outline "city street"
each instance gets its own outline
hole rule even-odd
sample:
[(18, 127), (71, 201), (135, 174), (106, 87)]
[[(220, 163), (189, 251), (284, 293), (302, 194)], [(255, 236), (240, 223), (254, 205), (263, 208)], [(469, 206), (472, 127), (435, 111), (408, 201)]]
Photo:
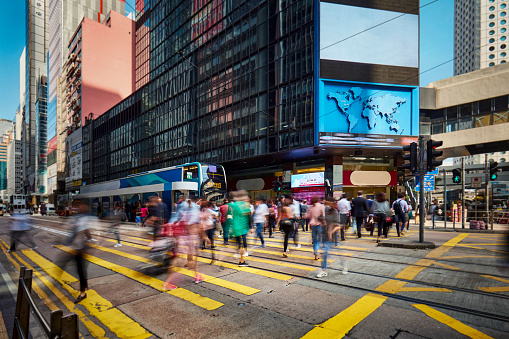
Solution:
[[(195, 285), (193, 270), (180, 268), (173, 282), (179, 288), (162, 293), (162, 285), (166, 277), (166, 269), (155, 266), (149, 258), (151, 236), (146, 233), (150, 230), (132, 223), (121, 226), (122, 247), (115, 247), (115, 235), (106, 231), (109, 225), (105, 223), (93, 230), (90, 253), (84, 258), (88, 261), (88, 297), (76, 305), (72, 302), (78, 296), (79, 283), (74, 261), (65, 261), (69, 248), (64, 245), (68, 234), (66, 218), (33, 216), (33, 238), (38, 248), (33, 250), (21, 243), (15, 253), (6, 253), (10, 242), (8, 217), (0, 218), (0, 306), (7, 333), (12, 333), (16, 286), (20, 265), (34, 270), (32, 294), (43, 313), (49, 318), (50, 311), (60, 308), (66, 313), (75, 312), (79, 317), (80, 334), (84, 338), (343, 338), (507, 338), (509, 330), (509, 267), (501, 264), (507, 257), (507, 235), (499, 233), (462, 233), (425, 230), (425, 240), (436, 243), (434, 249), (410, 249), (379, 247), (372, 236), (363, 229), (363, 237), (359, 239), (348, 229), (346, 240), (330, 250), (328, 276), (317, 279), (321, 261), (314, 261), (310, 232), (300, 232), (300, 248), (296, 249), (292, 241), (288, 258), (282, 256), (283, 235), (277, 231), (275, 238), (265, 237), (266, 247), (252, 250), (252, 246), (260, 244), (253, 235), (248, 233), (249, 267), (238, 267), (234, 246), (225, 247), (218, 236), (215, 251), (218, 260), (211, 265), (211, 249), (199, 250), (198, 269), (206, 280)], [(409, 231), (399, 240), (393, 227), (389, 234), (389, 241), (418, 240), (418, 227), (412, 220)], [(342, 262), (346, 259), (349, 274), (343, 274)], [(31, 327), (33, 337), (40, 337), (36, 325)]]

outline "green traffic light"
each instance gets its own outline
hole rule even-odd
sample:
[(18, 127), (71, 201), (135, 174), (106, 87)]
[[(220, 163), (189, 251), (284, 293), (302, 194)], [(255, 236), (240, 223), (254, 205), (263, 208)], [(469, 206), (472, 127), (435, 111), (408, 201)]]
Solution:
[(497, 174), (492, 174), (490, 178), (492, 180), (496, 180), (498, 176)]
[(456, 183), (460, 182), (460, 178), (457, 176), (454, 177), (454, 182)]

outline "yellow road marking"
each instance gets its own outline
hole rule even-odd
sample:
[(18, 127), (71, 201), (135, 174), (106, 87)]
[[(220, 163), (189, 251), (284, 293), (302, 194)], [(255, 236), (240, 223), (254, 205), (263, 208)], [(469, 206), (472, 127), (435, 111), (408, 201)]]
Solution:
[(449, 269), (456, 270), (460, 270), (462, 269), (454, 266), (453, 266), (445, 264), (439, 262), (435, 262), (432, 264), (444, 267)]
[[(314, 271), (319, 267), (310, 267), (297, 264), (289, 263), (282, 262), (273, 260), (257, 258), (253, 257), (248, 257), (250, 262), (251, 261), (265, 263), (284, 267), (293, 268), (310, 271)], [(221, 256), (235, 257), (233, 253), (232, 253), (221, 251), (213, 250), (199, 250), (202, 252), (208, 253), (212, 253), (213, 251), (217, 254)]]
[[(205, 282), (212, 284), (235, 291), (243, 294), (250, 295), (260, 292), (260, 290), (236, 283), (232, 282), (219, 278), (204, 274), (200, 274), (205, 278)], [(108, 248), (92, 244), (90, 244), (91, 247), (102, 251), (111, 253), (133, 260), (145, 263), (152, 263), (152, 261), (147, 258), (142, 257), (113, 249)], [(176, 268), (176, 271), (184, 275), (194, 278), (195, 276), (195, 272), (184, 268)]]
[[(275, 279), (287, 281), (294, 277), (288, 275), (272, 272), (265, 271), (254, 268), (248, 267), (240, 267), (237, 265), (218, 261), (214, 261), (214, 265), (221, 266), (232, 269), (245, 272), (259, 275)], [(132, 247), (146, 250), (150, 250), (150, 247), (134, 244), (124, 242), (123, 244)], [(210, 264), (211, 260), (206, 258), (197, 257), (197, 261), (205, 263)], [(225, 254), (224, 255), (233, 257), (233, 254), (225, 252), (221, 252), (221, 255)], [(250, 261), (259, 261), (255, 258), (250, 258)], [(211, 250), (203, 250), (201, 251), (211, 253)], [(309, 268), (309, 270), (314, 271), (314, 268)], [(115, 239), (110, 242), (116, 243)]]
[[(64, 305), (71, 312), (77, 314), (80, 319), (87, 328), (92, 335), (97, 338), (106, 338), (104, 329), (92, 322), (82, 311), (75, 307), (75, 304), (66, 297), (47, 279), (30, 265), (19, 257), (20, 256), (16, 255), (17, 259), (26, 267), (33, 270), (33, 272), (39, 279), (43, 284), (45, 284)], [(59, 308), (52, 303), (49, 299), (45, 293), (41, 294), (37, 293), (35, 286), (39, 287), (34, 280), (33, 285), (34, 289), (39, 296), (50, 309), (53, 310), (52, 307)], [(20, 267), (16, 261), (10, 257), (10, 255), (4, 250), (2, 245), (2, 249), (11, 263), (20, 271)], [(8, 245), (1, 239), (0, 240), (6, 247)], [(44, 298), (44, 294), (46, 297)]]
[(458, 246), (494, 246), (501, 245), (505, 245), (508, 243), (468, 243), (466, 244), (461, 244)]
[(507, 287), (479, 287), (479, 289), (488, 292), (509, 292), (509, 286)]
[[(164, 281), (154, 278), (133, 270), (101, 259), (90, 255), (85, 255), (85, 259), (95, 264), (114, 271), (134, 280), (151, 287), (162, 292), (162, 286)], [(217, 309), (225, 304), (200, 295), (183, 288), (178, 288), (175, 290), (165, 292), (169, 294), (190, 302), (200, 307), (210, 310)], [(71, 254), (73, 250), (65, 246), (55, 246), (58, 248)]]
[(449, 316), (430, 307), (426, 305), (420, 304), (413, 304), (413, 306), (420, 310), (430, 317), (448, 326), (462, 334), (468, 337), (473, 338), (486, 339), (490, 338), (493, 339), (493, 338)]
[[(118, 336), (122, 338), (147, 338), (151, 336), (147, 331), (136, 322), (115, 307), (107, 300), (100, 296), (96, 291), (89, 289), (87, 292), (87, 298), (79, 303), (88, 310), (91, 316), (94, 316)], [(62, 276), (57, 275), (58, 270), (55, 269), (56, 265), (41, 256), (32, 250), (21, 250), (24, 254), (56, 280), (72, 295), (77, 297), (79, 292), (68, 285), (62, 278)], [(70, 248), (68, 252), (73, 252)]]
[(146, 242), (150, 243), (154, 241), (152, 240), (144, 238), (134, 237), (133, 237), (129, 236), (131, 237), (127, 237), (134, 240), (137, 240)]
[(450, 250), (465, 238), (469, 236), (469, 234), (463, 233), (464, 234), (460, 234), (453, 238), (449, 240), (441, 246), (432, 250), (431, 252), (426, 255), (426, 258), (439, 258), (444, 254)]
[(424, 259), (420, 259), (414, 264), (420, 266), (414, 266), (412, 265), (405, 268), (399, 273), (394, 277), (400, 279), (410, 280), (414, 279), (416, 275), (426, 268), (433, 264), (435, 262), (432, 260)]
[(486, 248), (473, 246), (464, 244), (457, 245), (463, 247), (477, 249), (489, 251), (493, 252), (502, 253), (509, 253), (509, 252), (505, 251), (497, 250), (488, 249)]
[(388, 297), (382, 296), (376, 294), (368, 293), (368, 294), (359, 299), (352, 305), (340, 313), (321, 324), (317, 326), (302, 337), (308, 339), (315, 338), (342, 338), (355, 326), (374, 311), (379, 308)]
[[(350, 246), (344, 246), (340, 245), (335, 248), (338, 248), (350, 250), (367, 251), (367, 248), (356, 247)], [(264, 237), (265, 243), (269, 242), (273, 242), (284, 243), (284, 240), (282, 239), (272, 238)], [(296, 242), (299, 244), (303, 245), (307, 245), (311, 246), (314, 244), (307, 242)], [(247, 237), (247, 239), (254, 240), (258, 239), (258, 238), (250, 236), (251, 237)]]
[[(278, 252), (265, 250), (261, 249), (256, 249), (254, 250), (249, 250), (252, 251), (267, 254), (269, 254), (281, 256), (282, 254), (282, 252)], [(314, 260), (315, 259), (309, 256), (304, 256), (291, 253), (289, 253), (288, 256), (290, 258), (294, 258), (310, 260)], [(355, 255), (350, 253), (346, 253), (341, 255), (347, 256), (351, 256)], [(329, 263), (334, 262), (334, 260), (328, 260)]]
[(504, 279), (502, 278), (489, 275), (481, 275), (481, 276), (486, 278), (495, 280), (500, 281), (506, 283), (508, 283), (509, 285), (509, 279)]
[(445, 243), (444, 242), (443, 246), (451, 247), (453, 247), (455, 246), (465, 238), (469, 236), (469, 234), (465, 233), (461, 234), (459, 234), (459, 235), (449, 240)]
[[(130, 247), (146, 250), (150, 250), (151, 248), (151, 247), (143, 245), (133, 244), (135, 243), (122, 242), (122, 245), (126, 245)], [(106, 239), (106, 241), (111, 242), (116, 244), (117, 242), (116, 240), (108, 239)]]

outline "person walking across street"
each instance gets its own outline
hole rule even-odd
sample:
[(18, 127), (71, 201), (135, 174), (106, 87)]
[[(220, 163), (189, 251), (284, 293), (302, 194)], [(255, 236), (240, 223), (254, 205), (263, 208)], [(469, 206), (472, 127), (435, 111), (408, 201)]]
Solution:
[[(340, 230), (341, 237), (341, 241), (345, 241), (345, 229), (348, 223), (350, 217), (349, 215), (352, 208), (351, 209), (351, 204), (349, 200), (348, 199), (347, 200), (348, 196), (347, 194), (343, 194), (342, 198), (338, 201), (337, 205), (337, 209), (339, 214), (339, 223), (343, 226)], [(335, 240), (337, 246), (337, 231), (335, 234)]]
[(301, 219), (300, 203), (292, 196), (288, 197), (292, 200), (292, 203), (290, 207), (292, 208), (293, 219), (294, 223), (293, 228), (293, 234), (295, 249), (299, 249), (301, 246), (298, 242), (299, 237), (298, 236), (300, 219)]
[(251, 212), (250, 205), (247, 201), (247, 191), (238, 191), (234, 193), (234, 201), (231, 206), (232, 210), (232, 217), (230, 227), (231, 227), (232, 237), (236, 238), (237, 244), (238, 253), (240, 257), (239, 266), (244, 267), (249, 266), (243, 257), (247, 256), (247, 241), (246, 236), (249, 231), (249, 220), (251, 216)]
[(275, 205), (273, 200), (269, 198), (267, 201), (267, 204), (269, 212), (268, 220), (269, 238), (274, 238), (273, 231), (274, 233), (276, 223), (277, 213), (277, 206)]
[(307, 211), (309, 207), (306, 200), (303, 200), (301, 204), (300, 203), (301, 219), (302, 228), (303, 232), (305, 232), (309, 231), (309, 220), (307, 217)]
[(120, 243), (119, 229), (121, 218), (122, 213), (123, 213), (121, 204), (120, 203), (116, 203), (112, 215), (113, 213), (112, 220), (113, 222), (111, 223), (108, 231), (116, 235), (117, 244), (114, 245), (114, 247), (118, 247), (122, 246), (121, 241)]
[(318, 195), (311, 198), (311, 204), (308, 208), (306, 218), (310, 218), (310, 223), (312, 234), (312, 241), (315, 260), (319, 260), (318, 251), (321, 241), (322, 233), (322, 229), (324, 225), (325, 217), (325, 210), (323, 205), (319, 201)]
[(363, 191), (359, 191), (357, 192), (357, 196), (356, 198), (352, 200), (352, 217), (354, 217), (356, 222), (357, 230), (357, 234), (358, 238), (361, 238), (361, 232), (363, 223), (366, 216), (369, 212), (366, 199), (363, 196)]
[(261, 244), (260, 248), (266, 247), (265, 242), (263, 236), (263, 232), (264, 226), (268, 223), (269, 211), (268, 207), (265, 203), (263, 197), (257, 197), (255, 200), (255, 210), (253, 216), (253, 223), (256, 229), (256, 238), (260, 238)]
[(372, 212), (374, 215), (374, 219), (377, 225), (378, 229), (378, 234), (376, 242), (378, 243), (380, 242), (380, 238), (382, 234), (386, 237), (388, 232), (386, 225), (386, 218), (392, 214), (391, 209), (389, 203), (386, 198), (386, 194), (384, 192), (380, 192), (376, 194), (375, 199), (372, 204)]
[[(226, 246), (230, 243), (228, 243), (230, 230), (230, 219), (228, 219), (228, 214), (229, 208), (230, 208), (228, 199), (223, 199), (223, 203), (220, 207), (219, 209), (220, 215), (220, 220), (222, 227), (223, 237), (224, 241), (224, 245)], [(229, 216), (231, 217), (231, 212)]]
[(398, 199), (392, 203), (392, 210), (394, 214), (395, 218), (396, 229), (397, 231), (398, 237), (402, 235), (404, 235), (403, 232), (405, 225), (406, 221), (405, 219), (405, 215), (408, 211), (408, 205), (406, 201), (406, 197), (405, 193), (398, 193)]
[(278, 223), (281, 229), (284, 233), (283, 257), (288, 257), (287, 253), (288, 251), (288, 243), (289, 237), (292, 232), (293, 228), (293, 215), (292, 208), (289, 206), (293, 203), (291, 199), (285, 199), (282, 206), (280, 208), (280, 213), (278, 213)]
[[(332, 235), (338, 231), (342, 226), (338, 222), (339, 217), (337, 207), (335, 200), (331, 197), (327, 197), (325, 204), (325, 221), (324, 226), (322, 229), (322, 237), (323, 257), (321, 271), (317, 275), (318, 279), (324, 277), (328, 275), (327, 268), (328, 252), (331, 246), (332, 239)], [(342, 274), (348, 274), (348, 270), (346, 262), (341, 255), (342, 264), (343, 268)]]
[(32, 249), (36, 249), (37, 247), (32, 237), (29, 233), (30, 229), (31, 229), (29, 221), (27, 216), (24, 210), (19, 212), (17, 211), (12, 214), (10, 218), (11, 224), (11, 243), (10, 247), (6, 252), (12, 252), (16, 251), (16, 246), (18, 242), (22, 242), (21, 239), (26, 238)]

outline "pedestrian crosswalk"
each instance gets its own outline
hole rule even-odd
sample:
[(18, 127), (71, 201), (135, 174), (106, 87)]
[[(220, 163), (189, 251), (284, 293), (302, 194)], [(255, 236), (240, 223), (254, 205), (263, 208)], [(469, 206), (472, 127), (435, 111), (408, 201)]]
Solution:
[[(274, 238), (265, 237), (265, 247), (261, 248), (250, 247), (248, 260), (251, 267), (241, 267), (237, 266), (236, 244), (226, 245), (216, 243), (214, 249), (200, 249), (197, 261), (202, 273), (203, 281), (198, 286), (192, 283), (195, 276), (194, 270), (187, 268), (173, 268), (182, 277), (175, 290), (163, 291), (164, 275), (153, 276), (140, 272), (140, 264), (157, 265), (149, 256), (151, 239), (140, 234), (136, 236), (122, 235), (122, 248), (112, 248), (118, 242), (103, 235), (97, 235), (98, 242), (88, 244), (92, 251), (84, 255), (84, 259), (97, 267), (108, 270), (142, 285), (158, 293), (164, 293), (170, 298), (176, 298), (205, 312), (217, 310), (225, 306), (226, 301), (213, 291), (224, 291), (219, 295), (240, 296), (253, 296), (264, 292), (264, 280), (288, 282), (301, 276), (307, 276), (320, 268), (321, 262), (315, 260), (311, 241), (308, 234), (303, 234), (297, 248), (291, 242), (289, 257), (283, 260), (282, 253), (283, 239), (278, 235)], [(152, 336), (138, 321), (108, 300), (108, 296), (99, 294), (92, 285), (87, 292), (87, 297), (76, 306), (73, 302), (80, 292), (76, 289), (79, 280), (69, 270), (69, 266), (60, 266), (52, 259), (31, 249), (27, 249), (17, 253), (7, 253), (7, 244), (0, 238), (0, 248), (16, 267), (24, 266), (34, 270), (33, 290), (51, 311), (63, 307), (70, 312), (75, 312), (83, 325), (82, 329), (93, 337), (104, 338), (111, 336), (126, 338), (146, 338)], [(351, 257), (362, 254), (369, 249), (361, 241), (345, 245), (341, 243), (329, 252), (331, 263), (342, 257)], [(57, 254), (73, 253), (72, 249), (63, 245), (56, 245)], [(248, 235), (248, 242), (252, 244), (259, 243), (254, 236)], [(53, 232), (51, 227), (39, 228), (46, 232)], [(222, 270), (205, 269), (211, 265)], [(55, 230), (60, 236), (63, 231)], [(207, 288), (214, 285), (215, 289)]]

